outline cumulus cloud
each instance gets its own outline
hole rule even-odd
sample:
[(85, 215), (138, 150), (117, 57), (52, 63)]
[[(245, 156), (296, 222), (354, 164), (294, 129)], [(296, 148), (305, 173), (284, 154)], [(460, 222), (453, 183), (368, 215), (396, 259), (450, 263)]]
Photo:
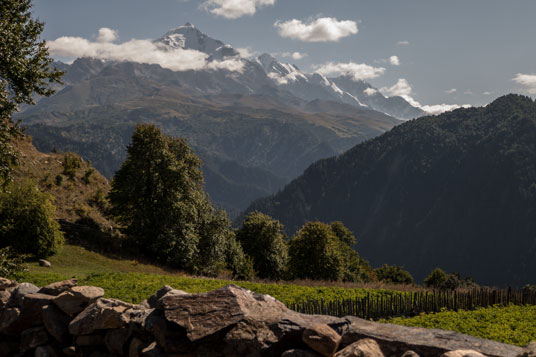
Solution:
[(380, 89), (383, 94), (389, 96), (399, 96), (403, 98), (410, 104), (415, 107), (419, 108), (430, 114), (438, 114), (460, 108), (462, 107), (466, 108), (472, 106), (468, 104), (461, 105), (453, 104), (423, 105), (416, 100), (412, 96), (412, 88), (407, 80), (401, 77), (393, 86), (389, 87), (384, 87)]
[(404, 41), (398, 41), (397, 44), (399, 46), (406, 46), (410, 44), (410, 42), (406, 40), (402, 40)]
[(238, 51), (241, 57), (246, 58), (250, 58), (255, 56), (259, 53), (258, 52), (253, 50), (249, 47), (245, 47), (247, 48), (236, 48), (236, 51)]
[(308, 54), (307, 53), (293, 52), (284, 52), (282, 53), (276, 53), (273, 55), (280, 56), (286, 58), (291, 58), (295, 60), (299, 60), (304, 58), (308, 56)]
[(378, 90), (374, 88), (368, 87), (370, 88), (366, 88), (363, 92), (368, 96), (372, 96), (377, 93), (378, 93)]
[(452, 94), (456, 92), (458, 90), (455, 88), (453, 88), (451, 89), (443, 91), (447, 94)]
[(249, 15), (253, 15), (256, 13), (257, 9), (263, 6), (274, 5), (275, 0), (208, 0), (202, 3), (201, 7), (207, 11), (217, 16), (221, 16), (228, 19), (234, 19)]
[(223, 61), (208, 61), (208, 55), (200, 51), (183, 49), (172, 49), (163, 46), (150, 40), (139, 40), (133, 39), (129, 41), (118, 44), (107, 42), (92, 42), (80, 37), (61, 37), (53, 41), (48, 41), (47, 44), (52, 55), (71, 57), (89, 57), (106, 60), (119, 61), (128, 61), (151, 64), (156, 64), (174, 71), (201, 70), (211, 70), (226, 69), (230, 71), (242, 71), (243, 67), (243, 62), (237, 58), (227, 59)]
[(273, 24), (278, 30), (280, 36), (307, 42), (336, 42), (345, 37), (359, 33), (358, 32), (357, 22), (348, 20), (339, 21), (335, 18), (323, 17), (305, 23), (300, 20), (294, 19), (284, 22), (278, 21)]
[(398, 57), (394, 55), (389, 58), (389, 60), (390, 64), (394, 66), (398, 66), (400, 65), (400, 61)]
[(524, 74), (518, 73), (512, 80), (521, 85), (524, 86), (529, 94), (536, 94), (536, 75), (534, 74)]
[(329, 62), (319, 66), (314, 66), (315, 72), (322, 74), (326, 76), (335, 75), (347, 75), (352, 77), (354, 81), (376, 78), (384, 74), (386, 68), (380, 67), (375, 67), (365, 64), (360, 64), (352, 62), (346, 63), (339, 63)]
[(106, 43), (115, 41), (118, 38), (117, 31), (109, 28), (104, 27), (99, 29), (97, 39), (98, 42)]

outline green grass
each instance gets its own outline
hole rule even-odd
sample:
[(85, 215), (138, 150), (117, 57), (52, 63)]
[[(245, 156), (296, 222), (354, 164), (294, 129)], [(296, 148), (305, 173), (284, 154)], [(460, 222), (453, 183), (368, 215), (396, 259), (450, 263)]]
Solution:
[(438, 313), (424, 314), (415, 317), (407, 318), (395, 318), (381, 321), (402, 325), (450, 330), (474, 336), (520, 346), (525, 346), (532, 341), (536, 340), (536, 306), (512, 306), (500, 307), (483, 308), (472, 311), (443, 311)]
[(285, 303), (296, 303), (312, 299), (328, 301), (366, 296), (367, 292), (372, 295), (393, 294), (398, 292), (385, 289), (348, 288), (333, 286), (307, 286), (294, 284), (264, 283), (247, 282), (205, 278), (187, 276), (179, 272), (166, 270), (152, 265), (142, 264), (132, 260), (123, 260), (111, 258), (87, 250), (79, 246), (65, 245), (59, 253), (48, 260), (53, 264), (51, 268), (39, 267), (37, 263), (31, 263), (29, 272), (24, 275), (23, 280), (41, 286), (49, 283), (74, 277), (79, 278), (79, 285), (92, 285), (99, 286), (105, 289), (106, 296), (120, 299), (129, 302), (137, 303), (147, 298), (164, 285), (168, 285), (191, 293), (204, 292), (219, 288), (229, 284), (235, 284), (259, 293), (268, 294)]

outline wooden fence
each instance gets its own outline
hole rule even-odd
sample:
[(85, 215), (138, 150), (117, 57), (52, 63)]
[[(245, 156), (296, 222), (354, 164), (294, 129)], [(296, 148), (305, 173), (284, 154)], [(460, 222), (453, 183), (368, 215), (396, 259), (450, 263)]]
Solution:
[(390, 295), (368, 295), (360, 298), (331, 301), (314, 300), (286, 305), (292, 310), (307, 314), (331, 315), (340, 317), (349, 315), (369, 319), (376, 319), (401, 316), (413, 316), (423, 313), (438, 312), (443, 309), (452, 310), (470, 310), (480, 307), (487, 307), (495, 305), (505, 306), (510, 304), (519, 305), (536, 305), (536, 290), (505, 290), (482, 288), (473, 290), (461, 291), (453, 290), (445, 291), (394, 293)]

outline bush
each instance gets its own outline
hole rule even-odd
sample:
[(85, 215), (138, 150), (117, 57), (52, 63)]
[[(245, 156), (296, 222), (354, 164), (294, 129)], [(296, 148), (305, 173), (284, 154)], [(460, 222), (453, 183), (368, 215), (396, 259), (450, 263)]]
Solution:
[(53, 254), (60, 248), (64, 241), (63, 234), (59, 229), (60, 227), (55, 218), (55, 208), (51, 201), (51, 196), (45, 193), (40, 192), (36, 185), (32, 181), (28, 181), (21, 184), (13, 184), (9, 186), (7, 191), (0, 194), (0, 235), (3, 239), (0, 243), (0, 247), (5, 247), (10, 246), (16, 251), (20, 253), (31, 254), (38, 257), (45, 257)]
[(391, 266), (384, 264), (379, 268), (375, 269), (374, 272), (378, 280), (386, 283), (403, 284), (413, 284), (414, 280), (410, 273), (402, 268), (401, 266), (397, 266), (395, 265)]
[(81, 158), (74, 154), (66, 154), (64, 157), (63, 168), (64, 166), (63, 174), (67, 176), (70, 180), (74, 180), (76, 176), (78, 169), (80, 169), (81, 165)]
[(246, 254), (253, 258), (254, 269), (259, 277), (275, 280), (282, 279), (286, 268), (288, 257), (288, 249), (283, 232), (283, 226), (279, 221), (275, 220), (270, 217), (259, 212), (253, 212), (248, 214), (243, 223), (241, 228), (236, 232), (236, 238), (241, 244)]
[(426, 287), (437, 288), (442, 288), (442, 287), (447, 280), (448, 278), (448, 274), (444, 272), (441, 268), (436, 268), (424, 279), (424, 283)]
[(10, 279), (20, 279), (22, 275), (28, 270), (28, 266), (25, 263), (26, 256), (24, 255), (17, 254), (9, 247), (0, 248), (0, 277), (4, 277)]
[(430, 274), (424, 281), (425, 286), (438, 289), (444, 289), (453, 290), (459, 288), (469, 288), (478, 287), (478, 285), (471, 277), (461, 278), (460, 274), (456, 273), (447, 274), (441, 268), (435, 268)]

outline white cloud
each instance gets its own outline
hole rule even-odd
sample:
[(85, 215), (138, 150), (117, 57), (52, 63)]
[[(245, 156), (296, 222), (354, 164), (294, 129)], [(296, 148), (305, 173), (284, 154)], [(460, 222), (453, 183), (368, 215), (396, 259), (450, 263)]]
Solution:
[(451, 89), (443, 91), (447, 94), (452, 94), (456, 92), (458, 90), (455, 88), (453, 88)]
[(365, 64), (360, 64), (352, 62), (346, 63), (336, 63), (330, 62), (323, 65), (318, 66), (314, 66), (315, 72), (328, 76), (331, 75), (350, 75), (354, 81), (376, 78), (384, 74), (386, 68), (380, 67), (375, 67)]
[(240, 56), (244, 58), (250, 58), (255, 56), (259, 53), (258, 52), (253, 50), (249, 47), (245, 48), (236, 48), (235, 50), (239, 52)]
[(295, 60), (299, 60), (304, 58), (308, 56), (308, 54), (307, 53), (293, 52), (283, 52), (281, 53), (274, 53), (275, 56), (280, 56), (286, 58), (291, 58)]
[(521, 85), (524, 86), (529, 94), (536, 94), (536, 75), (534, 74), (524, 74), (518, 73), (512, 80)]
[(404, 41), (398, 41), (397, 44), (399, 46), (406, 46), (410, 44), (410, 42), (406, 40), (402, 40)]
[(370, 87), (368, 88), (366, 88), (363, 92), (368, 96), (373, 96), (374, 94), (378, 93), (378, 90), (374, 88)]
[(394, 66), (398, 66), (400, 65), (400, 61), (398, 57), (394, 55), (389, 58), (389, 60), (390, 64)]
[(397, 83), (390, 87), (384, 87), (379, 90), (385, 95), (392, 96), (399, 96), (403, 98), (410, 104), (421, 109), (430, 114), (439, 114), (444, 112), (449, 111), (463, 107), (466, 108), (472, 106), (468, 104), (463, 105), (451, 104), (423, 105), (417, 101), (411, 96), (412, 92), (412, 88), (409, 83), (406, 79), (400, 78)]
[(105, 43), (114, 41), (118, 38), (117, 31), (109, 28), (104, 27), (99, 29), (98, 34), (97, 41)]
[(278, 21), (273, 24), (278, 30), (280, 36), (288, 38), (300, 40), (306, 42), (336, 42), (345, 37), (359, 33), (358, 32), (357, 22), (348, 20), (339, 21), (335, 18), (323, 17), (325, 18), (318, 18), (307, 23), (305, 23), (300, 20), (294, 19), (284, 22)]
[(200, 70), (211, 70), (226, 69), (233, 71), (241, 72), (243, 68), (243, 62), (239, 59), (235, 58), (222, 61), (208, 61), (208, 55), (202, 52), (194, 50), (178, 49), (169, 49), (162, 46), (149, 40), (139, 40), (133, 39), (124, 43), (116, 44), (109, 42), (92, 42), (80, 37), (61, 37), (53, 41), (48, 41), (47, 45), (52, 55), (71, 57), (89, 57), (106, 60), (121, 61), (128, 61), (151, 64), (157, 64), (165, 68), (175, 71)]
[(207, 11), (215, 15), (224, 17), (228, 19), (234, 19), (248, 15), (253, 15), (256, 13), (257, 9), (263, 6), (274, 5), (275, 0), (208, 0), (202, 3), (201, 7)]

